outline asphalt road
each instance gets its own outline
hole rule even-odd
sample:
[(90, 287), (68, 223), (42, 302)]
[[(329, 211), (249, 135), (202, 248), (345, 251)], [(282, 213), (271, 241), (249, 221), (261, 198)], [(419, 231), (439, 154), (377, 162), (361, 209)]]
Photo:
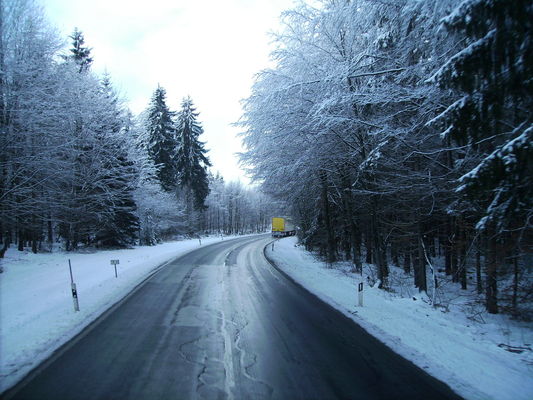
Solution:
[(228, 240), (200, 248), (169, 264), (148, 280), (124, 301), (63, 349), (6, 395), (15, 399), (227, 399), (448, 399), (459, 398), (448, 387), (394, 353), (347, 318), (289, 280), (266, 261), (262, 250), (271, 238), (261, 236)]

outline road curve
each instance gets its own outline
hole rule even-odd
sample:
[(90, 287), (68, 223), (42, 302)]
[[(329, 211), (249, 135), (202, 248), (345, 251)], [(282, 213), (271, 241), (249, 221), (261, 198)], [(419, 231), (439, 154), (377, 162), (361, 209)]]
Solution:
[(209, 399), (453, 399), (460, 398), (445, 385), (393, 352), (346, 317), (290, 281), (266, 261), (262, 250), (271, 238), (261, 235), (224, 241), (200, 248), (170, 263), (149, 279), (123, 302), (2, 397), (12, 399)]

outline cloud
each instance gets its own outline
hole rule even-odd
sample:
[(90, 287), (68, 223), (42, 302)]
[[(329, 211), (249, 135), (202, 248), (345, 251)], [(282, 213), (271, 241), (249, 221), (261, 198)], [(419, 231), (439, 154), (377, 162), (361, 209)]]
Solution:
[(142, 1), (120, 0), (94, 0), (90, 2), (73, 0), (42, 0), (51, 20), (66, 34), (70, 34), (75, 26), (84, 32), (87, 45), (93, 47), (95, 71), (108, 71), (120, 92), (125, 94), (133, 111), (139, 112), (146, 107), (158, 83), (166, 88), (170, 107), (177, 110), (183, 97), (190, 94), (198, 109), (205, 132), (203, 139), (211, 150), (210, 155), (215, 169), (228, 179), (236, 179), (243, 174), (237, 165), (234, 153), (241, 150), (240, 142), (235, 136), (238, 130), (230, 125), (241, 116), (240, 100), (248, 96), (254, 74), (268, 65), (269, 43), (268, 31), (278, 29), (278, 15), (285, 9), (291, 7), (291, 0), (162, 0)]

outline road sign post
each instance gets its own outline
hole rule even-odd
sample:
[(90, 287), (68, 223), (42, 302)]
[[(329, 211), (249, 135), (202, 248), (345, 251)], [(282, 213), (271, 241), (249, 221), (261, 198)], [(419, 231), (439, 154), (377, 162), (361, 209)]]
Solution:
[(119, 260), (117, 259), (115, 260), (110, 260), (111, 265), (115, 266), (114, 267), (115, 273), (115, 277), (118, 278), (117, 268), (117, 264), (119, 264)]
[(363, 305), (363, 282), (360, 282), (358, 285), (358, 304), (361, 308)]
[(70, 258), (68, 261), (71, 280), (71, 290), (73, 299), (74, 311), (80, 311), (79, 306), (78, 296), (77, 293), (76, 284), (74, 283), (73, 276)]

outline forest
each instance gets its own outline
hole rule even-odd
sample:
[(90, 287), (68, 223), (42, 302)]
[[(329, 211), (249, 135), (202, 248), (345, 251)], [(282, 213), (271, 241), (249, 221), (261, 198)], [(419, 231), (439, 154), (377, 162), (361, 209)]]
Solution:
[(532, 261), (533, 159), (532, 138), (533, 48), (533, 3), (526, 0), (382, 0), (324, 0), (300, 3), (283, 14), (283, 29), (274, 36), (273, 67), (260, 72), (245, 105), (240, 125), (246, 150), (241, 156), (243, 164), (266, 193), (290, 205), (300, 240), (308, 250), (317, 252), (329, 264), (348, 259), (356, 272), (366, 263), (373, 265), (377, 284), (385, 290), (390, 290), (388, 279), (392, 268), (403, 269), (422, 293), (438, 288), (442, 276), (465, 290), (475, 288), (489, 313), (504, 312), (531, 319), (533, 288), (531, 278)]
[(274, 202), (257, 190), (236, 182), (225, 182), (220, 175), (212, 170), (206, 147), (201, 138), (203, 131), (199, 114), (191, 97), (184, 98), (178, 111), (168, 109), (166, 89), (158, 85), (144, 112), (134, 116), (122, 98), (115, 92), (110, 74), (99, 75), (91, 70), (93, 56), (82, 31), (75, 29), (68, 38), (61, 37), (45, 18), (42, 9), (32, 0), (0, 1), (0, 258), (11, 247), (41, 252), (58, 249), (73, 250), (86, 246), (105, 248), (130, 246), (136, 244), (151, 245), (164, 240), (201, 234), (237, 234), (266, 231)]
[(402, 269), (422, 293), (437, 289), (443, 276), (464, 290), (475, 288), (490, 313), (503, 312), (526, 318), (532, 318), (532, 221), (533, 209), (532, 44), (533, 3), (525, 0), (321, 0), (302, 2), (282, 14), (283, 29), (274, 34), (273, 66), (258, 73), (238, 124), (245, 149), (240, 162), (258, 186), (248, 187), (238, 182), (225, 182), (210, 161), (199, 112), (190, 96), (182, 98), (180, 110), (169, 109), (165, 87), (157, 85), (143, 112), (135, 116), (114, 89), (111, 75), (93, 73), (91, 48), (79, 29), (63, 39), (47, 21), (41, 9), (31, 0), (0, 1), (0, 257), (11, 248), (40, 252), (84, 247), (125, 247), (202, 234), (232, 234), (268, 231), (273, 214), (290, 214), (298, 227), (299, 242), (331, 264), (348, 260), (359, 273), (365, 265), (372, 265), (376, 282), (383, 290), (392, 290), (389, 279), (391, 268)]

